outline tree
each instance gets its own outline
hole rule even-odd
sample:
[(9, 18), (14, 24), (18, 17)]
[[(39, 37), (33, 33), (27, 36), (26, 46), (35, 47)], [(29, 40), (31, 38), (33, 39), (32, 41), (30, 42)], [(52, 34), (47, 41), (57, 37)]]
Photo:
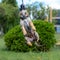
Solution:
[(17, 4), (16, 0), (2, 0), (2, 3), (5, 3), (10, 4), (16, 7), (17, 5)]
[(27, 3), (26, 7), (29, 14), (30, 15), (31, 10), (31, 6), (28, 4)]
[(46, 9), (44, 5), (42, 4), (44, 3), (39, 3), (39, 8), (40, 8), (37, 12), (37, 17), (38, 15), (37, 19), (39, 19), (44, 20), (46, 17), (45, 13), (46, 15)]
[(46, 18), (45, 13), (46, 13), (46, 9), (44, 5), (42, 4), (44, 3), (34, 2), (33, 4), (29, 5), (27, 5), (27, 9), (29, 12), (29, 14), (31, 10), (32, 11), (33, 17), (34, 19), (38, 19), (39, 21), (39, 19), (44, 20)]
[(18, 8), (11, 5), (9, 4), (4, 3), (0, 4), (0, 23), (3, 28), (5, 34), (9, 29), (10, 29), (17, 25), (19, 22), (19, 21), (18, 17), (19, 19), (18, 14)]
[[(50, 10), (50, 7), (48, 5), (46, 9), (45, 5), (41, 2), (34, 2), (34, 3), (29, 5), (28, 3), (27, 8), (27, 9), (30, 15), (30, 11), (32, 11), (33, 17), (35, 19), (37, 19), (40, 20), (38, 19), (45, 20), (47, 16), (50, 17), (50, 12), (49, 14)], [(52, 12), (53, 10), (52, 15), (55, 16), (56, 16), (57, 12), (57, 10), (53, 9)]]
[(53, 9), (52, 12), (53, 10), (52, 15), (54, 17), (57, 15), (58, 11), (59, 10)]

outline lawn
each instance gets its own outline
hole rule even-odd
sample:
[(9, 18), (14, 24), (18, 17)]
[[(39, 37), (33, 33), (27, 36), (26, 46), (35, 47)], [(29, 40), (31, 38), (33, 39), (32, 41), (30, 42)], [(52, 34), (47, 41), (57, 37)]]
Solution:
[[(5, 48), (4, 39), (2, 38), (0, 38), (0, 60), (60, 60), (60, 46), (56, 47), (56, 46), (53, 48), (48, 52), (38, 52), (40, 53), (36, 52), (25, 52), (27, 53), (19, 52), (7, 51)], [(57, 40), (60, 40), (60, 37), (59, 36), (60, 34), (55, 34), (57, 35), (55, 35)]]
[(56, 40), (60, 41), (60, 33), (57, 33), (55, 34)]

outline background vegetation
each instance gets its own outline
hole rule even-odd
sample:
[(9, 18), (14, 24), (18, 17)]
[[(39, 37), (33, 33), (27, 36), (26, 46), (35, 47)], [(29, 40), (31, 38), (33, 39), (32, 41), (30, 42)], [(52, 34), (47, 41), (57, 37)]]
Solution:
[[(9, 32), (7, 31), (9, 30), (15, 26), (19, 24), (19, 19), (20, 21), (19, 14), (19, 8), (21, 8), (17, 6), (17, 4), (16, 0), (2, 0), (2, 2), (0, 4), (0, 28), (2, 28), (3, 32), (5, 33)], [(34, 2), (34, 3), (29, 5), (28, 3), (26, 6), (27, 11), (28, 10), (30, 16), (32, 14), (34, 20), (45, 20), (48, 15), (49, 17), (49, 6), (46, 7), (48, 8), (45, 7), (43, 3), (38, 2)], [(53, 10), (53, 16), (55, 16), (57, 12), (55, 11), (57, 10)], [(1, 30), (2, 29), (0, 29), (0, 30)]]

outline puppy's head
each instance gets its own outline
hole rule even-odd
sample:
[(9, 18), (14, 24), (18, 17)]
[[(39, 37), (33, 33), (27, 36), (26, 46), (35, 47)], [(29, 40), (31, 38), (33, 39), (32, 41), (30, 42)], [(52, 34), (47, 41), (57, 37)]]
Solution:
[(21, 15), (26, 16), (28, 14), (27, 10), (22, 10), (21, 13)]

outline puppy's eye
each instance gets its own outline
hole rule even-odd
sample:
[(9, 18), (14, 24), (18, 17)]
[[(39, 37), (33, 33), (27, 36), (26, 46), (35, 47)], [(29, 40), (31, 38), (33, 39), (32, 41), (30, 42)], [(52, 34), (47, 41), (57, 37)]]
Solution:
[(22, 15), (22, 14), (23, 13), (19, 14)]

